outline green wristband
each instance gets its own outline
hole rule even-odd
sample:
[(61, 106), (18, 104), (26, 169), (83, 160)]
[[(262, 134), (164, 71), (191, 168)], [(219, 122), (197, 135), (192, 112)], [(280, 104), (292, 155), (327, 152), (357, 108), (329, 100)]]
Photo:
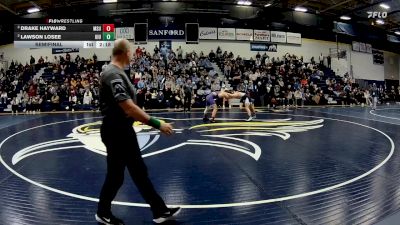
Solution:
[(152, 117), (150, 117), (148, 124), (148, 125), (153, 127), (157, 129), (160, 129), (161, 125), (161, 121), (158, 120)]

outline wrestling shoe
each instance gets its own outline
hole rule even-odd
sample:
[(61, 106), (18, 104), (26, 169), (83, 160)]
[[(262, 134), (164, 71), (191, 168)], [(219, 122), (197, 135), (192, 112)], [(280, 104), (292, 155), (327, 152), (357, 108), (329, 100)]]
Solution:
[(96, 221), (101, 224), (108, 225), (124, 225), (124, 222), (120, 219), (119, 219), (112, 215), (105, 217), (107, 216), (102, 216), (98, 214), (96, 214), (95, 217)]
[(156, 218), (153, 219), (153, 222), (157, 224), (158, 224), (171, 220), (180, 213), (181, 209), (181, 208), (177, 207), (179, 208), (170, 208), (169, 211)]

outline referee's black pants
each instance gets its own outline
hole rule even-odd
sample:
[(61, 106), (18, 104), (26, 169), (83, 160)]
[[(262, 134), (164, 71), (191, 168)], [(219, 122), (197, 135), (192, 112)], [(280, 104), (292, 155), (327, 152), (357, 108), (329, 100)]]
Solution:
[(189, 112), (191, 109), (191, 105), (192, 95), (190, 94), (185, 94), (184, 99), (184, 112), (187, 108)]
[(115, 197), (119, 189), (123, 185), (125, 167), (127, 168), (131, 177), (145, 201), (149, 204), (153, 213), (154, 217), (158, 217), (169, 210), (162, 199), (155, 190), (148, 176), (147, 168), (142, 158), (135, 131), (133, 130), (132, 126), (123, 128), (111, 126), (105, 126), (104, 121), (101, 130), (101, 138), (107, 149), (107, 173), (105, 181), (101, 191), (99, 204), (98, 205), (98, 214), (106, 216), (111, 215), (111, 202)]

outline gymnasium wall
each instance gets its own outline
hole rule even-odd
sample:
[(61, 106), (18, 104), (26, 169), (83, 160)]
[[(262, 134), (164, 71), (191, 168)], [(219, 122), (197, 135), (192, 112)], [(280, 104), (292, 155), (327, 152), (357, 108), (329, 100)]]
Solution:
[(373, 55), (371, 54), (357, 52), (351, 51), (351, 64), (353, 67), (353, 74), (354, 78), (358, 79), (375, 80), (383, 81), (385, 72), (384, 71), (384, 65), (381, 65), (373, 64)]
[(385, 64), (384, 65), (384, 73), (385, 71), (384, 77), (385, 79), (394, 80), (399, 80), (400, 76), (399, 77), (400, 71), (400, 55), (388, 52), (385, 52), (384, 55)]
[[(400, 76), (400, 68), (399, 64), (400, 56), (394, 53), (384, 52), (385, 58), (385, 65), (374, 65), (372, 59), (372, 55), (370, 54), (355, 52), (351, 51), (351, 45), (341, 43), (338, 48), (347, 50), (347, 59), (342, 59), (332, 58), (332, 70), (339, 75), (349, 72), (352, 64), (353, 75), (356, 79), (383, 80), (389, 76), (393, 76), (398, 80)], [(257, 52), (251, 51), (249, 42), (233, 41), (215, 41), (201, 40), (200, 44), (187, 44), (183, 41), (172, 41), (172, 47), (175, 51), (181, 45), (184, 52), (189, 52), (194, 50), (197, 52), (203, 51), (206, 55), (212, 48), (214, 52), (219, 45), (223, 51), (231, 51), (235, 54), (247, 59), (251, 57), (255, 58)], [(336, 42), (323, 41), (303, 38), (302, 45), (290, 45), (278, 44), (277, 52), (268, 52), (269, 57), (281, 57), (286, 53), (295, 54), (298, 56), (303, 56), (307, 63), (313, 55), (316, 61), (318, 61), (318, 56), (322, 53), (325, 57), (329, 52), (329, 48), (336, 48)], [(15, 48), (11, 45), (0, 46), (0, 52), (5, 52), (5, 58), (10, 60), (13, 59), (23, 63), (24, 64), (29, 61), (31, 54), (37, 59), (41, 56), (48, 56), (50, 60), (55, 56), (51, 54), (51, 49), (21, 49)], [(71, 53), (72, 59), (78, 54), (84, 58), (92, 57), (95, 52), (99, 60), (110, 60), (111, 49), (80, 49), (80, 53)], [(159, 45), (159, 41), (150, 41), (145, 45), (140, 45), (148, 50), (153, 51), (155, 45)], [(138, 45), (132, 45), (132, 50), (136, 49)], [(389, 64), (386, 60), (387, 57)]]

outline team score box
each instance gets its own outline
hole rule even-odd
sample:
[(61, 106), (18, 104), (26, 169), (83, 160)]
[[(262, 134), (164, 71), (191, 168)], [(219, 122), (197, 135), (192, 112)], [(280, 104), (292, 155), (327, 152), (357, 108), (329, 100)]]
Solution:
[(114, 24), (103, 24), (103, 32), (114, 32)]
[(113, 48), (114, 46), (114, 42), (112, 41), (99, 41), (97, 42), (96, 43), (96, 48)]
[(103, 41), (114, 41), (115, 39), (115, 33), (113, 32), (104, 32), (103, 35)]

